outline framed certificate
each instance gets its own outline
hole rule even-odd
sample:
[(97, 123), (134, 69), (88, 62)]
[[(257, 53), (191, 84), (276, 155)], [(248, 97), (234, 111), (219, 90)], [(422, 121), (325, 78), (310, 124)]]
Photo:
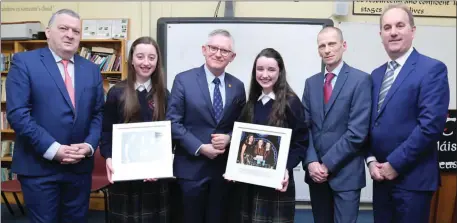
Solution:
[(112, 156), (113, 175), (112, 177), (113, 181), (117, 181), (140, 180), (148, 178), (173, 178), (173, 157), (172, 150), (171, 127), (170, 121), (156, 121), (154, 122), (145, 122), (137, 123), (117, 124), (113, 124)]
[(278, 189), (282, 188), (282, 181), (284, 177), (288, 156), (292, 130), (287, 128), (283, 128), (252, 124), (235, 122), (229, 151), (229, 155), (225, 175), (226, 179)]

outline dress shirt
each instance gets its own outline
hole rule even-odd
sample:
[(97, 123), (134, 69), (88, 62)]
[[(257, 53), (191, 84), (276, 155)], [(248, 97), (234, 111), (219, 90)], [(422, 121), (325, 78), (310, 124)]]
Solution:
[(266, 94), (262, 91), (262, 94), (259, 96), (258, 101), (260, 101), (261, 100), (263, 105), (265, 105), (267, 103), (271, 100), (275, 100), (275, 94), (272, 90), (270, 93)]
[(324, 78), (324, 84), (326, 80), (326, 78), (328, 73), (333, 73), (335, 75), (333, 79), (331, 81), (332, 89), (334, 89), (336, 81), (340, 72), (342, 68), (344, 63), (342, 62), (344, 61), (340, 61), (340, 62), (336, 68), (333, 71), (329, 72), (326, 66), (326, 72)]

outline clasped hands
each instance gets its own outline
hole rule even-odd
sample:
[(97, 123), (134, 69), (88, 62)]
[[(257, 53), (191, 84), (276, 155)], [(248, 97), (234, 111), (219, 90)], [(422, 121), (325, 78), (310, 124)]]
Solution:
[(328, 169), (325, 165), (325, 164), (317, 162), (312, 162), (308, 164), (308, 171), (311, 178), (314, 182), (318, 183), (322, 183), (326, 181), (327, 181), (328, 173)]
[(369, 163), (369, 168), (370, 174), (372, 179), (379, 182), (385, 180), (391, 180), (395, 179), (398, 175), (398, 174), (395, 169), (391, 166), (389, 162), (382, 163), (376, 162), (378, 161), (374, 161)]
[(78, 143), (80, 144), (71, 144), (70, 146), (66, 145), (61, 145), (55, 155), (54, 159), (62, 164), (75, 164), (79, 162), (88, 155), (92, 152), (90, 148), (87, 144), (83, 143)]
[(220, 155), (224, 153), (228, 145), (230, 140), (230, 136), (226, 134), (211, 134), (211, 144), (203, 144), (200, 149), (199, 153), (204, 155), (210, 159), (213, 159)]

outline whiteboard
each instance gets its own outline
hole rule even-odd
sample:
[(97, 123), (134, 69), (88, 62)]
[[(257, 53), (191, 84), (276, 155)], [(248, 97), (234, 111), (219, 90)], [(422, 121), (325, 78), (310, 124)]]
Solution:
[[(370, 73), (388, 60), (388, 56), (385, 51), (379, 34), (380, 28), (379, 24), (369, 23), (342, 22), (338, 26), (342, 31), (348, 47), (343, 57), (348, 64), (365, 72)], [(414, 40), (413, 45), (418, 51), (418, 52), (441, 61), (448, 67), (448, 75), (450, 87), (450, 109), (456, 109), (456, 31), (455, 27), (423, 26), (416, 26), (416, 34)], [(362, 202), (372, 202), (372, 186), (373, 182), (369, 175), (368, 169), (366, 167), (366, 174), (367, 186), (362, 190), (361, 199)]]
[[(317, 48), (317, 33), (325, 26), (333, 26), (333, 21), (328, 19), (306, 19), (262, 18), (159, 18), (157, 28), (157, 39), (161, 49), (166, 76), (167, 88), (171, 90), (174, 78), (178, 73), (204, 64), (204, 58), (202, 54), (201, 46), (205, 44), (211, 31), (215, 29), (226, 29), (231, 33), (234, 39), (234, 49), (237, 55), (233, 62), (228, 65), (226, 71), (241, 80), (245, 85), (246, 94), (248, 94), (252, 69), (255, 57), (262, 49), (269, 47), (274, 48), (282, 55), (287, 73), (288, 82), (301, 100), (306, 79), (311, 76), (324, 70)], [(296, 185), (296, 199), (309, 201), (308, 185), (304, 182), (304, 172), (300, 166), (293, 171)]]

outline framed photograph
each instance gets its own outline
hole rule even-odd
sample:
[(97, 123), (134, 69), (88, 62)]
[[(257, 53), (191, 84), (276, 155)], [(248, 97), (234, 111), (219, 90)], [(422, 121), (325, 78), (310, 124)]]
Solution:
[(283, 128), (252, 124), (235, 122), (233, 130), (225, 176), (226, 179), (262, 186), (278, 189), (283, 187), (281, 183), (284, 177), (288, 156), (292, 130), (287, 128)]
[(116, 124), (113, 125), (112, 155), (113, 176), (113, 181), (117, 181), (140, 180), (148, 178), (173, 178), (173, 157), (172, 150), (171, 127), (170, 121), (157, 121), (153, 122), (144, 122), (138, 123)]

